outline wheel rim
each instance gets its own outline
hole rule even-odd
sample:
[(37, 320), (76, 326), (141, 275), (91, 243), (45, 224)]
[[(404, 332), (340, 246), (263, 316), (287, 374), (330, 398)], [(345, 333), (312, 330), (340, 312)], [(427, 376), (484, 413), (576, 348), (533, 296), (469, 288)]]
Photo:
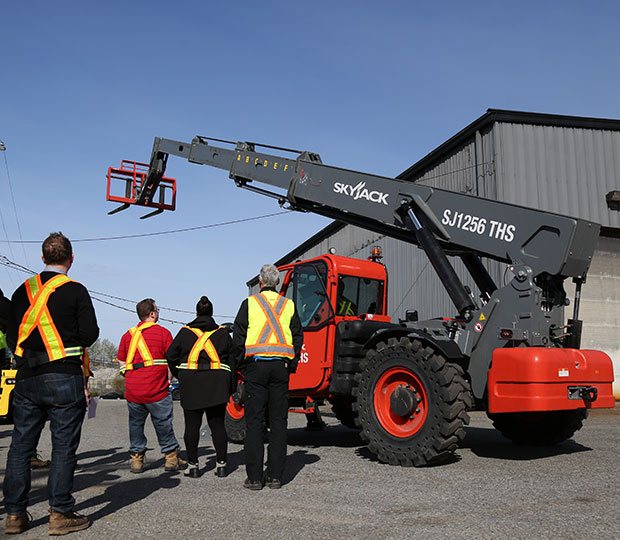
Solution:
[[(374, 410), (380, 425), (391, 435), (398, 438), (407, 438), (417, 433), (425, 423), (428, 412), (428, 400), (426, 391), (420, 379), (410, 370), (403, 367), (396, 367), (386, 370), (377, 380), (374, 391)], [(413, 410), (403, 415), (398, 414), (393, 410), (392, 401), (392, 395), (397, 391), (402, 393), (404, 389), (414, 397)]]
[(229, 416), (235, 420), (241, 420), (244, 416), (244, 410), (243, 406), (238, 405), (233, 402), (231, 397), (227, 404), (226, 410)]

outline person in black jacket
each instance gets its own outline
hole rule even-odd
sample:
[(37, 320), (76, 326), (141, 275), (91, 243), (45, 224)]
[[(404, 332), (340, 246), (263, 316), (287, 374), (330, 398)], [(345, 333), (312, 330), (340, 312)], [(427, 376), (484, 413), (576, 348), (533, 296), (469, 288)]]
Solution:
[(84, 349), (93, 344), (99, 334), (95, 312), (87, 289), (81, 284), (70, 279), (66, 275), (73, 263), (73, 253), (70, 240), (60, 233), (51, 233), (42, 244), (43, 263), (47, 264), (41, 273), (31, 277), (14, 292), (11, 301), (11, 315), (8, 322), (7, 337), (8, 346), (13, 350), (17, 366), (16, 384), (13, 392), (14, 430), (8, 456), (3, 487), (6, 511), (5, 532), (11, 534), (21, 533), (27, 528), (29, 519), (26, 511), (30, 486), (30, 461), (45, 422), (49, 418), (52, 437), (52, 462), (48, 483), (50, 509), (49, 534), (56, 535), (81, 530), (89, 527), (89, 519), (74, 512), (75, 500), (71, 494), (78, 447), (86, 408), (85, 383), (83, 368)]
[(194, 478), (198, 477), (198, 446), (203, 413), (206, 414), (216, 452), (216, 476), (225, 477), (227, 472), (227, 437), (224, 424), (226, 405), (231, 394), (236, 372), (236, 366), (230, 353), (232, 341), (226, 328), (220, 326), (213, 320), (213, 305), (206, 296), (202, 296), (196, 306), (196, 318), (181, 329), (173, 341), (166, 354), (169, 366), (173, 374), (179, 378), (181, 394), (181, 405), (184, 411), (185, 423), (184, 439), (188, 461), (188, 467), (183, 474)]
[[(238, 365), (242, 366), (246, 393), (245, 404), (246, 434), (244, 446), (247, 476), (243, 487), (253, 490), (261, 490), (265, 484), (271, 489), (279, 489), (282, 485), (287, 449), (288, 389), (290, 373), (295, 373), (303, 345), (303, 330), (294, 302), (278, 294), (276, 287), (280, 281), (278, 268), (272, 264), (262, 265), (259, 275), (260, 292), (247, 298), (241, 304), (233, 326), (233, 355)], [(266, 411), (269, 416), (269, 438), (267, 466), (263, 472), (264, 453), (263, 434)]]

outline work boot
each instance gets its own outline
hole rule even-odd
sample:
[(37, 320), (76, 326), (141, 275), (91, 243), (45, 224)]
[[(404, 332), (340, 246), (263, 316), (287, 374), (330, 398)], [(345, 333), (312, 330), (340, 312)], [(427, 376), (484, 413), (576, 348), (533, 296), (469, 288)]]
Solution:
[(283, 486), (282, 485), (281, 481), (278, 479), (267, 477), (265, 479), (265, 486), (271, 489), (279, 489)]
[(88, 517), (72, 512), (63, 513), (50, 509), (50, 513), (48, 533), (50, 535), (62, 535), (86, 529), (90, 526), (90, 521)]
[(217, 461), (216, 463), (215, 476), (220, 477), (218, 478), (223, 478), (227, 476), (227, 464), (224, 460), (224, 462)]
[(145, 452), (140, 452), (136, 453), (130, 453), (130, 471), (133, 473), (142, 473), (144, 469), (145, 456)]
[(248, 478), (244, 481), (243, 487), (248, 489), (257, 491), (263, 489), (263, 485), (262, 481), (253, 481)]
[(5, 534), (19, 534), (25, 531), (28, 527), (31, 518), (27, 512), (24, 512), (19, 514), (7, 514), (5, 520)]
[(40, 455), (36, 452), (31, 459), (31, 469), (40, 469), (47, 468), (51, 465), (51, 461), (42, 459)]
[(177, 448), (169, 453), (164, 454), (165, 462), (165, 471), (169, 472), (171, 471), (182, 470), (187, 467), (187, 462), (180, 458), (180, 452), (179, 448)]
[(188, 465), (184, 472), (184, 475), (193, 478), (198, 478), (199, 476), (199, 470), (198, 465), (199, 464), (195, 463), (188, 462)]

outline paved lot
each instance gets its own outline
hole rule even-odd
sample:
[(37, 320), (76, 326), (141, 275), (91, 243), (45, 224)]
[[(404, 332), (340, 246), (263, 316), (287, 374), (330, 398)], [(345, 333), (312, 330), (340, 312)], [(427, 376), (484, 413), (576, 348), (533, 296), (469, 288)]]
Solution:
[[(89, 530), (69, 536), (73, 538), (138, 539), (150, 538), (349, 538), (620, 538), (620, 409), (592, 415), (574, 439), (550, 450), (513, 446), (494, 431), (483, 413), (474, 413), (463, 447), (454, 463), (428, 469), (405, 469), (382, 464), (372, 459), (355, 432), (340, 426), (335, 419), (325, 414), (329, 427), (324, 433), (305, 432), (303, 415), (290, 414), (289, 458), (284, 488), (251, 493), (241, 487), (245, 476), (242, 447), (231, 444), (229, 460), (235, 470), (225, 480), (213, 476), (213, 451), (208, 434), (202, 440), (201, 466), (209, 462), (201, 479), (189, 479), (178, 473), (164, 473), (158, 449), (149, 452), (149, 470), (141, 475), (129, 474), (127, 460), (126, 407), (124, 401), (102, 401), (96, 418), (85, 422), (75, 486), (78, 511), (90, 515), (94, 522)], [(33, 529), (17, 538), (47, 538), (47, 515), (46, 472), (34, 472), (30, 511), (34, 517)], [(0, 474), (3, 478), (11, 426), (0, 426)], [(46, 458), (50, 455), (49, 433), (46, 428), (39, 449)], [(182, 413), (175, 408), (177, 434), (182, 435)], [(156, 440), (150, 425), (148, 435), (151, 447)]]

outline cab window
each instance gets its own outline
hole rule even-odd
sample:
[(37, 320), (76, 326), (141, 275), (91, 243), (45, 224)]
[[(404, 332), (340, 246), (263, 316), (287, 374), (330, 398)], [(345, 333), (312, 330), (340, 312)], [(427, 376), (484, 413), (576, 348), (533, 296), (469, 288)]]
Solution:
[(379, 280), (375, 280), (353, 276), (346, 276), (340, 275), (339, 282), (337, 299), (336, 314), (340, 316), (359, 316), (363, 314), (381, 314), (383, 305), (383, 294), (384, 282)]
[(285, 295), (293, 299), (303, 328), (310, 329), (321, 327), (333, 316), (326, 289), (327, 277), (327, 266), (323, 263), (306, 264), (296, 267), (292, 280), (287, 289)]

